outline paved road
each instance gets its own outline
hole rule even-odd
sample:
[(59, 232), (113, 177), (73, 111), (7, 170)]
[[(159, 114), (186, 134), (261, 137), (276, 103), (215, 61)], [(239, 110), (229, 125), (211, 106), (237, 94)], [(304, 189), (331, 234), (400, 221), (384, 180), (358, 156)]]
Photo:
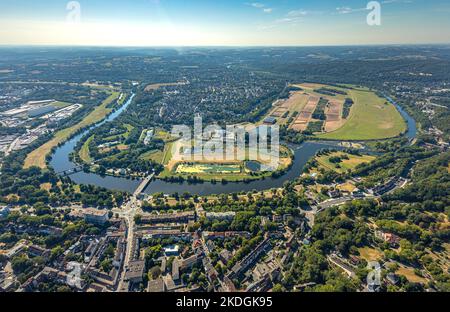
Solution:
[(5, 154), (5, 156), (8, 156), (13, 150), (17, 144), (20, 139), (20, 136), (14, 140), (10, 145), (6, 151)]
[(155, 174), (154, 173), (149, 176), (145, 178), (137, 188), (134, 193), (134, 196), (137, 196), (142, 193), (153, 178)]
[(321, 203), (319, 203), (317, 211), (317, 213), (334, 206), (341, 205), (349, 201), (356, 199), (353, 197), (347, 196), (349, 197), (344, 197), (336, 199), (329, 200)]
[(130, 200), (123, 206), (122, 211), (118, 214), (124, 218), (127, 224), (127, 236), (126, 240), (127, 240), (125, 256), (123, 267), (118, 287), (118, 290), (122, 289), (125, 277), (125, 273), (130, 261), (132, 260), (132, 256), (134, 237), (135, 227), (135, 223), (134, 219), (137, 214), (140, 207), (140, 201), (136, 199), (133, 195)]
[(134, 220), (136, 216), (140, 210), (141, 205), (141, 201), (136, 198), (146, 188), (148, 184), (154, 177), (154, 173), (144, 179), (133, 194), (128, 202), (122, 206), (120, 210), (114, 211), (116, 213), (126, 221), (127, 225), (127, 232), (125, 257), (122, 271), (117, 290), (121, 290), (124, 285), (125, 274), (128, 266), (133, 257), (132, 253), (133, 251), (133, 245), (135, 237), (135, 227), (136, 225)]

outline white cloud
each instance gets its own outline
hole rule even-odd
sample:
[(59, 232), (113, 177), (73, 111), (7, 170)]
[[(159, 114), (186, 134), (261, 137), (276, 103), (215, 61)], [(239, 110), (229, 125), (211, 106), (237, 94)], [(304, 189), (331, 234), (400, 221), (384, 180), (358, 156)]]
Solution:
[(305, 16), (309, 14), (309, 12), (304, 10), (294, 10), (289, 12), (288, 12), (287, 16), (292, 17), (296, 17)]
[(246, 3), (244, 4), (258, 9), (259, 9), (263, 12), (268, 14), (273, 12), (273, 8), (267, 7), (265, 4), (257, 2), (254, 2), (250, 3)]
[[(368, 10), (366, 7), (362, 8), (341, 7), (340, 7), (339, 7), (335, 9), (340, 14), (348, 14), (366, 11)], [(383, 4), (408, 4), (413, 3), (413, 1), (411, 0), (385, 0), (380, 3)]]
[(366, 8), (360, 8), (342, 7), (335, 8), (339, 14), (350, 14), (352, 13), (365, 11), (368, 9)]
[(255, 2), (254, 3), (250, 3), (249, 5), (254, 7), (257, 8), (264, 8), (265, 6), (264, 4)]
[(301, 22), (306, 15), (310, 14), (310, 12), (303, 10), (292, 10), (287, 13), (283, 16), (275, 20), (268, 24), (262, 25), (258, 27), (261, 31), (262, 30), (272, 29), (282, 25), (287, 25), (294, 26)]

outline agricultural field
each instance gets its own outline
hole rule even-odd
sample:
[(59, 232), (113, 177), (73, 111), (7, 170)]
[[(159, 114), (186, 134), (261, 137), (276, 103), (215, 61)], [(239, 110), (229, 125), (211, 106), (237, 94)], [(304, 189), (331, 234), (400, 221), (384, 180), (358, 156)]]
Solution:
[(109, 104), (118, 98), (120, 92), (112, 92), (110, 96), (103, 101), (101, 105), (97, 107), (80, 122), (73, 126), (59, 131), (55, 134), (53, 138), (33, 151), (27, 155), (26, 160), (25, 158), (24, 168), (29, 168), (35, 166), (44, 169), (47, 167), (46, 162), (46, 157), (51, 151), (55, 147), (59, 144), (62, 143), (72, 136), (75, 132), (81, 129), (98, 122), (105, 118), (113, 110), (110, 108), (108, 108)]
[(279, 100), (274, 103), (274, 107), (268, 115), (268, 117), (273, 117), (277, 119), (277, 125), (285, 125), (289, 123), (289, 121), (296, 117), (302, 110), (307, 103), (308, 97), (300, 91), (293, 91), (288, 99)]
[(406, 123), (395, 107), (369, 89), (350, 86), (346, 88), (317, 84), (306, 83), (292, 86), (302, 88), (302, 91), (291, 92), (290, 99), (277, 101), (272, 110), (266, 117), (274, 117), (278, 125), (288, 125), (290, 129), (301, 132), (306, 132), (322, 139), (356, 141), (383, 139), (395, 137), (406, 131)]
[(299, 113), (297, 117), (293, 122), (291, 126), (292, 129), (298, 131), (304, 131), (307, 129), (308, 125), (312, 120), (312, 116), (320, 100), (320, 97), (313, 97), (306, 95), (304, 96), (308, 99), (306, 104)]
[(354, 102), (347, 120), (339, 127), (334, 130), (327, 133), (317, 135), (317, 137), (324, 139), (339, 140), (369, 140), (384, 139), (398, 136), (407, 130), (406, 123), (394, 105), (390, 104), (386, 100), (379, 97), (373, 92), (366, 89), (354, 89), (347, 91)]

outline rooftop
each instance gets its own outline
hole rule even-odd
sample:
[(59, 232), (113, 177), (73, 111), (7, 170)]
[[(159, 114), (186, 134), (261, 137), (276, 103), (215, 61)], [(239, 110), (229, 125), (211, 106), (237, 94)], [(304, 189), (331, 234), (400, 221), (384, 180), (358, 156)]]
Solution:
[(157, 278), (159, 279), (149, 281), (147, 291), (150, 292), (164, 292), (165, 290), (165, 284), (163, 279), (161, 278)]
[(145, 265), (145, 261), (141, 260), (136, 260), (138, 261), (133, 261), (129, 262), (127, 271), (125, 275), (125, 279), (128, 280), (138, 278), (142, 278), (142, 276), (144, 272)]
[(92, 208), (88, 208), (83, 211), (83, 213), (86, 215), (95, 216), (99, 217), (103, 217), (108, 214), (108, 211), (106, 210), (100, 210)]

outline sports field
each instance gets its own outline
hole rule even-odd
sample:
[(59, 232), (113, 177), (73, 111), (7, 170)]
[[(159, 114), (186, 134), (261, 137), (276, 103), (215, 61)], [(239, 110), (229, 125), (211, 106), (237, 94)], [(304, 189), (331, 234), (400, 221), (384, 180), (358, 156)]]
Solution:
[(78, 130), (91, 125), (100, 121), (106, 117), (112, 110), (107, 106), (119, 97), (119, 92), (112, 92), (110, 96), (103, 101), (101, 105), (97, 107), (79, 123), (71, 127), (58, 131), (51, 140), (42, 145), (27, 155), (24, 164), (24, 168), (29, 168), (35, 166), (45, 170), (46, 166), (46, 157), (51, 151), (55, 147), (59, 144), (65, 141), (74, 134)]
[(195, 164), (181, 164), (177, 166), (176, 173), (187, 174), (234, 174), (241, 173), (241, 166), (237, 164), (199, 164), (193, 163)]

